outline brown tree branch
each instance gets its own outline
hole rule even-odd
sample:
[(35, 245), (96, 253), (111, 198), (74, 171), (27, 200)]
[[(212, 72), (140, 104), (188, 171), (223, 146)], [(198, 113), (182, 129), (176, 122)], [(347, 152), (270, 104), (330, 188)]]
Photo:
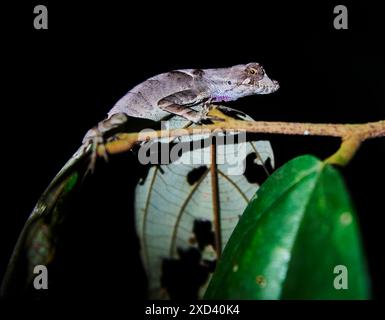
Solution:
[[(331, 124), (309, 123), (283, 122), (249, 121), (239, 120), (229, 117), (222, 113), (219, 109), (213, 108), (209, 114), (218, 118), (224, 119), (221, 121), (215, 121), (213, 124), (196, 126), (183, 129), (164, 130), (152, 131), (145, 134), (141, 133), (122, 133), (116, 135), (116, 140), (107, 143), (105, 147), (108, 153), (112, 154), (124, 152), (130, 150), (136, 142), (147, 141), (162, 137), (175, 137), (196, 134), (202, 134), (219, 130), (242, 130), (252, 133), (280, 134), (289, 135), (326, 136), (338, 137), (342, 139), (342, 144), (340, 149), (325, 161), (334, 164), (345, 165), (351, 159), (362, 142), (365, 140), (378, 137), (385, 137), (385, 120), (361, 124)], [(102, 146), (97, 151), (103, 153)]]

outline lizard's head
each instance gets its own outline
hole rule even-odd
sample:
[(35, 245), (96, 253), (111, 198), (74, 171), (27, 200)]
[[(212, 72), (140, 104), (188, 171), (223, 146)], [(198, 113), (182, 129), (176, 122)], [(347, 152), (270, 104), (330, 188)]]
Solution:
[(237, 65), (230, 68), (215, 69), (209, 70), (210, 74), (209, 81), (212, 89), (214, 83), (214, 98), (216, 102), (235, 100), (242, 97), (258, 94), (268, 94), (276, 91), (280, 88), (278, 82), (269, 78), (260, 64), (256, 63), (248, 63), (250, 64)]
[(257, 63), (249, 63), (249, 64), (232, 67), (234, 68), (234, 73), (239, 81), (237, 81), (237, 88), (234, 89), (244, 93), (245, 96), (255, 94), (268, 94), (276, 91), (280, 88), (278, 82), (269, 78), (261, 65)]

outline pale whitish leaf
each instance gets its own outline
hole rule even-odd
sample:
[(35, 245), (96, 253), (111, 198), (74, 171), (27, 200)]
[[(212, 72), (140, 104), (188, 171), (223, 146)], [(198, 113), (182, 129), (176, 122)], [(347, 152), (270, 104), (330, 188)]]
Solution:
[[(141, 249), (142, 257), (149, 281), (149, 292), (151, 298), (160, 298), (162, 267), (163, 260), (171, 258), (178, 259), (178, 248), (185, 249), (197, 245), (192, 243), (194, 220), (205, 220), (213, 222), (214, 214), (212, 191), (212, 183), (209, 163), (184, 164), (179, 162), (166, 165), (160, 165), (151, 167), (145, 179), (136, 187), (136, 224), (137, 232), (141, 242)], [(244, 174), (228, 175), (229, 164), (217, 164), (222, 250), (225, 245), (247, 204), (258, 188), (258, 184), (249, 183)], [(274, 158), (270, 143), (265, 141), (243, 143), (247, 154), (258, 152), (261, 158), (265, 161), (270, 158), (271, 164), (274, 165)], [(231, 159), (240, 161), (239, 156), (231, 147), (223, 145), (217, 145), (217, 160), (226, 155), (227, 160)], [(184, 153), (182, 157), (196, 160), (202, 156), (202, 149)], [(189, 173), (199, 168), (201, 174), (196, 182), (192, 184), (187, 179)], [(208, 260), (217, 258), (212, 248), (208, 246), (202, 253)], [(211, 149), (207, 147), (203, 152), (209, 155)], [(192, 137), (183, 137), (181, 141), (189, 141)], [(170, 124), (171, 128), (175, 126), (175, 122)], [(204, 156), (205, 160), (211, 157)], [(258, 165), (261, 161), (255, 161)]]

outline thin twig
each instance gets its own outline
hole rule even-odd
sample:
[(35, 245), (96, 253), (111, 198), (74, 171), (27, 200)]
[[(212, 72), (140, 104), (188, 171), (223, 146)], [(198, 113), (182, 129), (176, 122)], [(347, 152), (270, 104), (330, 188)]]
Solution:
[[(123, 133), (116, 136), (116, 140), (107, 143), (105, 147), (108, 153), (112, 154), (124, 152), (130, 150), (135, 143), (154, 139), (162, 137), (173, 137), (184, 136), (194, 134), (202, 134), (218, 130), (244, 130), (251, 133), (281, 134), (288, 135), (327, 136), (342, 138), (343, 143), (343, 147), (338, 151), (339, 157), (330, 157), (327, 161), (331, 163), (343, 165), (348, 162), (358, 148), (362, 141), (373, 138), (380, 137), (385, 137), (385, 120), (361, 124), (335, 124), (280, 122), (252, 121), (239, 120), (229, 117), (224, 114), (215, 108), (210, 111), (210, 115), (223, 119), (223, 121), (216, 121), (212, 124), (206, 125), (202, 125), (181, 129), (176, 129), (165, 131), (160, 130), (143, 133)], [(343, 154), (343, 161), (338, 161), (341, 151)]]

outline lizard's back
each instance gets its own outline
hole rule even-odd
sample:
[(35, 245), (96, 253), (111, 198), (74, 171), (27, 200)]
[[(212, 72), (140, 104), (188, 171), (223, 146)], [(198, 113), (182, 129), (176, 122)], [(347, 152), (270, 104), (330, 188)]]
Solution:
[(188, 70), (178, 70), (157, 75), (147, 80), (136, 86), (124, 95), (113, 107), (108, 114), (108, 118), (117, 113), (124, 113), (129, 116), (150, 119), (158, 122), (170, 113), (162, 110), (158, 107), (158, 102), (163, 98), (180, 91), (191, 89), (194, 84), (193, 77), (188, 73)]

